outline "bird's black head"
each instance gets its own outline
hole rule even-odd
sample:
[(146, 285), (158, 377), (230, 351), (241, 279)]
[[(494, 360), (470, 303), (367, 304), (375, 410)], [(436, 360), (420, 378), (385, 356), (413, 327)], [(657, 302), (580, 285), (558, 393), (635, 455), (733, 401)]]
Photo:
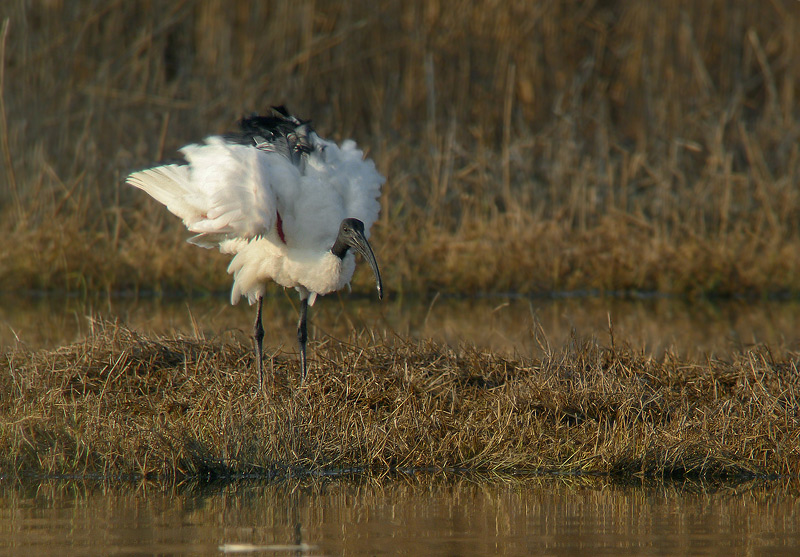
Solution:
[(355, 218), (346, 218), (342, 222), (335, 242), (331, 249), (332, 253), (341, 259), (344, 258), (349, 248), (353, 248), (357, 252), (369, 263), (375, 275), (379, 298), (382, 298), (382, 282), (378, 265), (370, 245), (364, 233), (364, 226), (363, 222)]

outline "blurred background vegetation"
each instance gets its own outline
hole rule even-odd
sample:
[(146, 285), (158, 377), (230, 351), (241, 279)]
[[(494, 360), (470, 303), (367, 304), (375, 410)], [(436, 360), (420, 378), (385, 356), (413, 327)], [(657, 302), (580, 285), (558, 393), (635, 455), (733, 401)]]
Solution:
[[(182, 145), (232, 128), (240, 116), (283, 103), (328, 138), (354, 138), (387, 177), (381, 218), (372, 234), (390, 292), (449, 292), (654, 291), (686, 295), (793, 295), (800, 292), (800, 121), (800, 2), (792, 0), (402, 1), (117, 1), (11, 0), (3, 3), (0, 205), (0, 290), (97, 291), (226, 291), (226, 257), (183, 243), (188, 236), (180, 222), (152, 200), (123, 184), (126, 173), (172, 155)], [(371, 290), (369, 273), (356, 273), (355, 289)]]

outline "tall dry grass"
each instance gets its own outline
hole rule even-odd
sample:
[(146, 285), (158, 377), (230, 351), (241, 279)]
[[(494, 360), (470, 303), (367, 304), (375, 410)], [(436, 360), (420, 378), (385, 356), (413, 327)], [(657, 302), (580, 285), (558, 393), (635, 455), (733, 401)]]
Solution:
[[(183, 144), (230, 128), (241, 114), (282, 102), (309, 119), (324, 136), (356, 138), (389, 178), (374, 241), (392, 291), (513, 291), (646, 289), (675, 293), (764, 294), (799, 291), (800, 223), (798, 89), (800, 82), (800, 4), (794, 0), (535, 2), (227, 2), (221, 0), (165, 2), (50, 2), (6, 2), (0, 10), (4, 22), (2, 130), (0, 289), (226, 289), (225, 259), (184, 244), (181, 225), (153, 202), (121, 185), (127, 172), (168, 156)], [(369, 277), (357, 276), (356, 287), (364, 287)]]

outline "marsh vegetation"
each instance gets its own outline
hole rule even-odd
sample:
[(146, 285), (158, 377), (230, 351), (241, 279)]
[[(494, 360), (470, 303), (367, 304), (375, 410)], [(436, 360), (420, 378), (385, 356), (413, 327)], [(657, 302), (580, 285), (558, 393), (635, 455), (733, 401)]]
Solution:
[[(240, 116), (282, 102), (333, 139), (355, 138), (388, 178), (372, 240), (391, 297), (434, 293), (655, 292), (678, 297), (788, 297), (800, 292), (800, 126), (798, 116), (800, 3), (792, 1), (568, 2), (513, 2), (501, 10), (492, 2), (154, 3), (14, 2), (3, 9), (0, 202), (0, 291), (221, 293), (229, 288), (226, 257), (185, 244), (184, 227), (155, 203), (122, 184), (127, 173), (171, 156), (181, 145), (233, 127)], [(315, 340), (315, 359), (308, 383), (300, 389), (292, 354), (273, 355), (274, 380), (262, 395), (253, 391), (251, 346), (236, 338), (146, 334), (113, 322), (99, 325), (82, 341), (55, 349), (4, 346), (0, 363), (0, 467), (15, 474), (137, 476), (167, 479), (351, 468), (361, 470), (439, 469), (528, 470), (632, 475), (733, 477), (800, 473), (796, 354), (790, 346), (744, 348), (726, 358), (652, 354), (630, 347), (624, 338), (602, 343), (578, 338), (529, 359), (381, 332)], [(372, 291), (368, 272), (356, 272), (354, 291)]]
[[(374, 243), (385, 269), (388, 292), (514, 292), (647, 290), (686, 295), (766, 295), (799, 291), (800, 208), (797, 100), (800, 5), (793, 1), (568, 2), (516, 3), (499, 10), (492, 2), (385, 2), (267, 3), (185, 2), (161, 5), (81, 2), (11, 3), (5, 11), (3, 106), (1, 216), (0, 289), (226, 291), (226, 258), (184, 244), (187, 233), (162, 208), (121, 184), (126, 173), (170, 156), (182, 145), (232, 128), (239, 116), (284, 102), (327, 137), (357, 139), (387, 178)], [(358, 272), (355, 288), (367, 290), (368, 278)]]
[(435, 342), (360, 336), (311, 344), (315, 355), (307, 382), (301, 386), (296, 360), (289, 354), (276, 354), (270, 359), (271, 379), (263, 393), (256, 392), (251, 346), (231, 340), (177, 337), (147, 337), (113, 323), (100, 324), (85, 342), (54, 350), (8, 352), (0, 363), (1, 418), (0, 467), (16, 474), (145, 477), (166, 481), (197, 477), (270, 476), (330, 470), (385, 472), (408, 470), (476, 470), (496, 472), (554, 472), (681, 477), (694, 476), (738, 478), (755, 475), (797, 475), (800, 471), (797, 354), (776, 355), (765, 349), (746, 350), (726, 360), (714, 359), (699, 363), (667, 354), (658, 359), (613, 342), (609, 347), (578, 339), (537, 359), (514, 359), (466, 347), (456, 350)]

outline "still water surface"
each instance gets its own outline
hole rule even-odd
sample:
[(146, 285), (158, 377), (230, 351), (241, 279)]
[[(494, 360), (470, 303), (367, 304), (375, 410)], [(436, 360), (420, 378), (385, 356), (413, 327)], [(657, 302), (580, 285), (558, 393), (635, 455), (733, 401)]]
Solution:
[[(624, 342), (655, 356), (669, 350), (686, 357), (723, 356), (757, 344), (765, 344), (776, 350), (800, 349), (800, 301), (723, 302), (687, 301), (660, 298), (633, 300), (606, 298), (570, 298), (552, 299), (500, 298), (458, 299), (439, 297), (422, 300), (397, 299), (383, 302), (334, 296), (321, 297), (309, 313), (309, 330), (311, 341), (346, 337), (354, 330), (435, 339), (456, 346), (465, 343), (520, 356), (536, 356), (549, 349), (559, 349), (576, 338), (590, 338), (608, 346), (612, 328), (616, 342)], [(232, 335), (249, 344), (255, 310), (244, 302), (232, 307), (224, 296), (189, 299), (82, 299), (50, 296), (34, 298), (0, 295), (0, 348), (52, 348), (80, 340), (90, 334), (92, 319), (118, 319), (141, 333), (170, 334), (201, 334), (207, 337)], [(294, 295), (277, 295), (264, 302), (265, 345), (275, 350), (296, 351), (296, 301)]]
[(497, 479), (405, 477), (379, 480), (337, 478), (281, 482), (267, 485), (249, 483), (164, 490), (143, 486), (108, 487), (62, 482), (0, 486), (0, 551), (10, 555), (205, 554), (381, 555), (385, 554), (434, 555), (793, 555), (800, 550), (800, 505), (790, 486), (762, 486), (712, 487), (695, 484), (620, 486), (601, 480), (588, 481), (560, 478)]
[[(214, 554), (376, 555), (385, 554), (430, 555), (676, 555), (800, 555), (800, 508), (797, 485), (765, 481), (757, 485), (709, 486), (698, 484), (620, 485), (607, 481), (570, 478), (427, 478), (422, 475), (379, 480), (359, 478), (322, 478), (264, 484), (244, 482), (219, 486), (195, 486), (168, 490), (133, 484), (101, 485), (52, 480), (24, 485), (3, 478), (0, 470), (0, 555)], [(800, 349), (800, 303), (779, 301), (762, 302), (690, 303), (665, 299), (625, 300), (596, 298), (556, 299), (429, 299), (421, 302), (358, 300), (330, 296), (319, 301), (311, 313), (310, 334), (317, 341), (365, 330), (444, 341), (455, 346), (464, 343), (526, 357), (560, 349), (577, 337), (609, 344), (612, 322), (614, 339), (656, 356), (667, 349), (687, 357), (725, 356), (755, 344), (766, 344), (778, 351)], [(92, 319), (118, 319), (141, 333), (200, 335), (249, 341), (253, 311), (247, 304), (231, 307), (224, 298), (137, 300), (124, 299), (86, 300), (45, 297), (34, 299), (0, 296), (0, 350), (53, 348), (85, 338), (92, 330)], [(264, 305), (268, 349), (295, 352), (295, 313), (291, 307), (293, 297), (277, 296)]]

